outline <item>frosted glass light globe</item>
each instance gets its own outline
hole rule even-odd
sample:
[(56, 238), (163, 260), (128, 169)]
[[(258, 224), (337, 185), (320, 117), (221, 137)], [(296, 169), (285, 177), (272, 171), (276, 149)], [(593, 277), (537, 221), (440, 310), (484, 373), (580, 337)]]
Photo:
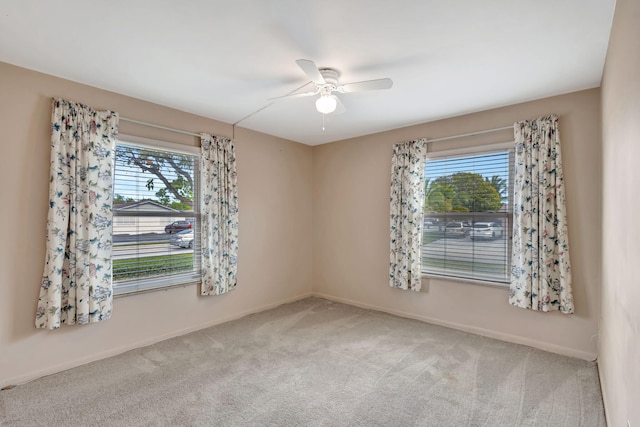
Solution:
[(316, 104), (317, 111), (324, 114), (328, 114), (334, 112), (337, 106), (337, 101), (334, 96), (330, 95), (323, 95), (317, 99)]

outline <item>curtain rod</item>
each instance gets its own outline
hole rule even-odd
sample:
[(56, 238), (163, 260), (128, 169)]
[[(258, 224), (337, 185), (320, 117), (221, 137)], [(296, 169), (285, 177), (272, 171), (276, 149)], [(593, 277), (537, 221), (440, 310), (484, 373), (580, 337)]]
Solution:
[(121, 116), (120, 119), (121, 120), (150, 127), (187, 135), (198, 137), (201, 137), (201, 135), (196, 133), (186, 131), (172, 128), (154, 124), (137, 120), (124, 117)]
[(492, 129), (477, 131), (469, 133), (439, 138), (431, 139), (427, 139), (427, 143), (447, 140), (460, 138), (473, 136), (483, 134), (496, 132), (504, 130), (513, 129), (513, 126), (506, 126), (504, 127), (496, 128)]

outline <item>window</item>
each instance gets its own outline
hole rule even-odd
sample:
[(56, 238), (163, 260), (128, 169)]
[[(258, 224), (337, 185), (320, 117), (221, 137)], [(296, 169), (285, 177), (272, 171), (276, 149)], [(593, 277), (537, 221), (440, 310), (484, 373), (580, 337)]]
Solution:
[(445, 276), (504, 284), (508, 283), (510, 279), (513, 161), (512, 143), (485, 147), (486, 151), (480, 151), (476, 148), (473, 152), (466, 151), (429, 153), (425, 170), (425, 205), (422, 250), (422, 274)]
[(195, 282), (200, 281), (200, 253), (196, 250), (199, 246), (198, 168), (199, 164), (198, 149), (160, 142), (122, 136), (116, 146), (114, 180), (113, 220), (113, 250), (112, 254), (114, 295)]

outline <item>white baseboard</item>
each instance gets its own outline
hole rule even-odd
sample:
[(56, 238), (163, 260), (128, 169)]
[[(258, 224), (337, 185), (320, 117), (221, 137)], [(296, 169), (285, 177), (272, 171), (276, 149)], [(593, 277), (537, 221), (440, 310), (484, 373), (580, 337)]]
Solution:
[(312, 292), (312, 296), (321, 298), (362, 308), (383, 312), (401, 317), (408, 318), (454, 329), (504, 341), (528, 346), (554, 353), (589, 361), (595, 361), (597, 357), (596, 353), (584, 351), (572, 348), (544, 342), (524, 337), (501, 332), (458, 323), (443, 320), (387, 308), (316, 292)]
[(243, 311), (230, 316), (210, 321), (150, 338), (131, 344), (122, 346), (85, 357), (69, 361), (25, 374), (20, 375), (6, 379), (0, 379), (0, 388), (12, 385), (19, 385), (42, 377), (60, 372), (89, 363), (117, 355), (132, 350), (154, 344), (165, 340), (224, 323), (277, 307), (281, 305), (297, 301), (312, 296), (311, 292), (308, 292), (276, 302)]

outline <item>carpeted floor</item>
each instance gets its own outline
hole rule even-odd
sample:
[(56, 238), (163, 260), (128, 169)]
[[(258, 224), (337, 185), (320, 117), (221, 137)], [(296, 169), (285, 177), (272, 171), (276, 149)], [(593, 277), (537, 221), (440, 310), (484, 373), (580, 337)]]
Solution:
[(40, 379), (0, 393), (0, 426), (139, 426), (413, 426), (605, 426), (599, 382), (595, 364), (437, 326), (315, 298), (310, 298), (270, 310)]

